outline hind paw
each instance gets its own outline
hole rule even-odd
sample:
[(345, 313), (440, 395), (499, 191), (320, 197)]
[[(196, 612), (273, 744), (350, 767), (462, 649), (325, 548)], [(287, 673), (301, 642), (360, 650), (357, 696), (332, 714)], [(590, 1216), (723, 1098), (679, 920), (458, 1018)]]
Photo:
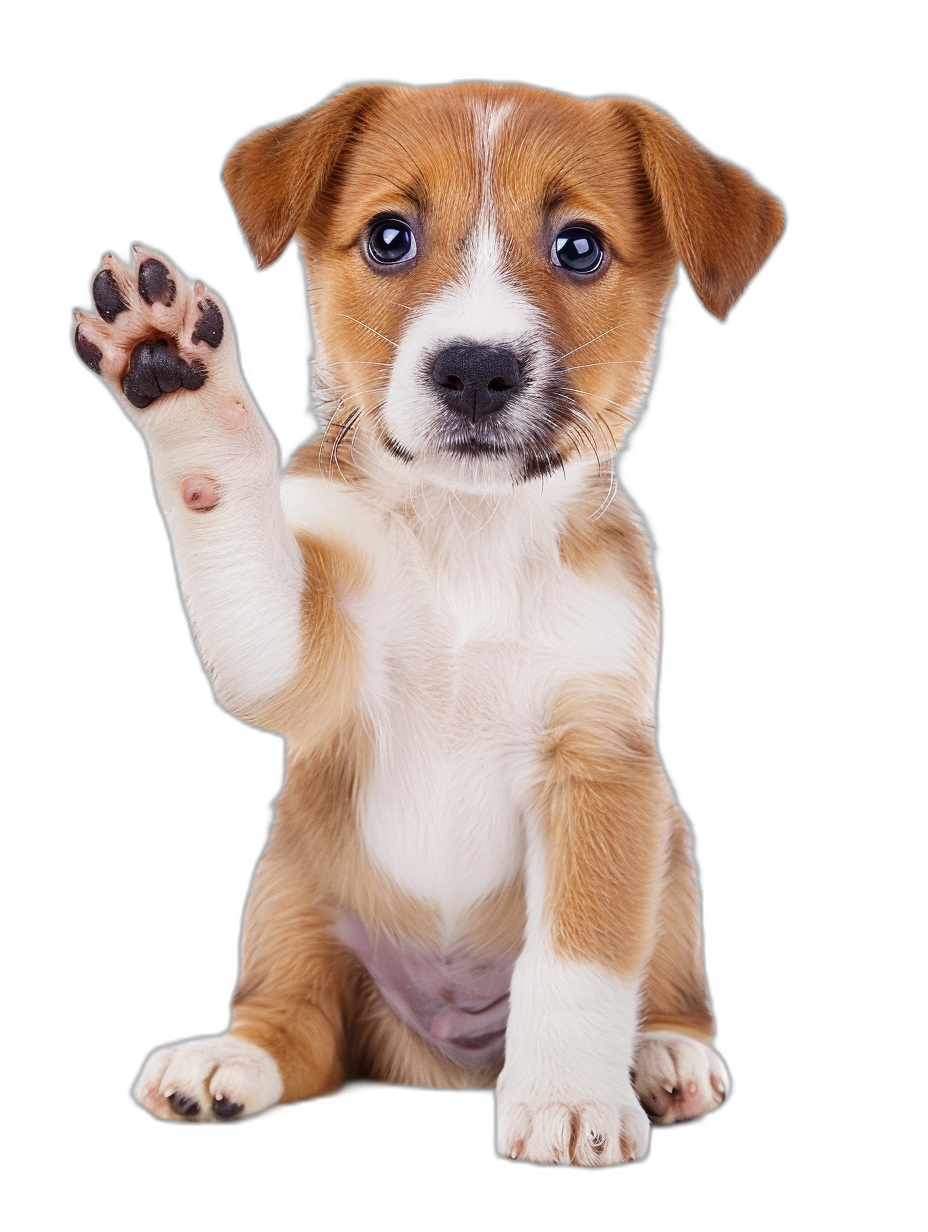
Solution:
[(190, 1040), (156, 1050), (147, 1060), (133, 1089), (134, 1098), (151, 1113), (162, 1119), (197, 1121), (223, 1121), (257, 1113), (278, 1102), (282, 1094), (282, 1082), (276, 1062), (265, 1050), (245, 1040), (229, 1035)]
[(730, 1086), (730, 1080), (724, 1062), (712, 1048), (690, 1037), (671, 1031), (643, 1032), (638, 1038), (632, 1084), (642, 1104), (654, 1123), (664, 1125), (700, 1116), (715, 1109), (723, 1102)]

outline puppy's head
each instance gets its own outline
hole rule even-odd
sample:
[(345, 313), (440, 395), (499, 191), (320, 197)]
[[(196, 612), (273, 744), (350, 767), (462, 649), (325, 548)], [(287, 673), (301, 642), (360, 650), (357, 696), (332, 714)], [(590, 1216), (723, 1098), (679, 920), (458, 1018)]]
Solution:
[(308, 272), (318, 348), (316, 368), (321, 411), (338, 427), (333, 437), (362, 439), (374, 457), (451, 487), (485, 490), (530, 481), (575, 458), (606, 456), (618, 445), (646, 385), (660, 313), (680, 260), (705, 306), (723, 318), (766, 257), (783, 228), (780, 206), (742, 172), (708, 155), (662, 113), (636, 102), (614, 99), (580, 100), (525, 87), (465, 84), (434, 88), (356, 86), (298, 118), (254, 135), (232, 151), (224, 179), (258, 264), (272, 262), (296, 233)]

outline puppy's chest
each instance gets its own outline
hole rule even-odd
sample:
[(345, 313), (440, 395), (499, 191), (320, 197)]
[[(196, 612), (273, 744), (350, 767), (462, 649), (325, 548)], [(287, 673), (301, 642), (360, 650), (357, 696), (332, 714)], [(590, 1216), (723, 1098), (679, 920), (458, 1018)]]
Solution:
[(409, 549), (383, 555), (374, 584), (357, 611), (366, 665), (363, 701), (375, 735), (375, 762), (358, 813), (363, 840), (372, 861), (404, 891), (432, 904), (451, 936), (472, 906), (496, 889), (518, 880), (523, 860), (523, 818), (531, 803), (548, 711), (561, 686), (577, 674), (614, 669), (628, 657), (628, 638), (618, 611), (603, 645), (604, 599), (566, 570), (554, 554), (481, 554), (464, 546), (437, 559)]

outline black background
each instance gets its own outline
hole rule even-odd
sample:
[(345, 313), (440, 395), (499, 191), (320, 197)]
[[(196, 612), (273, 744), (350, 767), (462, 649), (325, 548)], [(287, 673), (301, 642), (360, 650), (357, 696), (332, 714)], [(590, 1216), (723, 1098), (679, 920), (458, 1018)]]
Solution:
[(53, 690), (64, 679), (64, 710), (51, 694), (44, 733), (79, 754), (74, 763), (49, 754), (48, 789), (64, 793), (64, 823), (45, 833), (55, 869), (52, 911), (65, 939), (51, 1004), (63, 1001), (84, 1062), (80, 1096), (132, 1158), (196, 1170), (255, 1162), (276, 1175), (292, 1153), (304, 1162), (303, 1177), (323, 1180), (336, 1167), (363, 1181), (375, 1167), (409, 1183), (419, 1176), (504, 1190), (580, 1193), (581, 1175), (510, 1165), (493, 1157), (493, 1096), (400, 1092), (351, 1093), (227, 1129), (176, 1129), (151, 1120), (128, 1101), (128, 1088), (147, 1051), (164, 1042), (223, 1029), (235, 976), (240, 912), (281, 781), (282, 743), (227, 716), (216, 706), (187, 633), (142, 442), (105, 387), (70, 354), (70, 308), (90, 306), (90, 279), (106, 250), (127, 261), (133, 240), (148, 244), (221, 293), (235, 318), (245, 374), (287, 456), (308, 434), (307, 363), (312, 344), (295, 248), (263, 275), (255, 271), (218, 176), (230, 147), (255, 128), (304, 110), (350, 80), (387, 79), (426, 83), (480, 76), (550, 86), (584, 95), (624, 94), (655, 102), (711, 150), (745, 167), (783, 200), (791, 222), (785, 239), (724, 326), (705, 314), (683, 277), (670, 305), (652, 402), (622, 461), (622, 476), (651, 525), (665, 606), (660, 738), (666, 764), (695, 829), (705, 902), (706, 952), (718, 1020), (718, 1042), (736, 1081), (730, 1105), (700, 1125), (655, 1133), (647, 1162), (594, 1177), (597, 1195), (638, 1195), (645, 1210), (715, 1211), (736, 1179), (779, 1191), (776, 1176), (791, 1147), (789, 1107), (800, 1098), (790, 1037), (805, 951), (797, 919), (804, 890), (797, 870), (796, 765), (791, 709), (799, 683), (793, 649), (803, 602), (795, 560), (797, 516), (806, 479), (796, 444), (794, 298), (802, 212), (795, 154), (802, 137), (775, 60), (730, 74), (671, 71), (662, 62), (599, 54), (584, 68), (536, 71), (532, 59), (444, 58), (433, 72), (406, 55), (318, 54), (324, 67), (277, 70), (273, 40), (256, 65), (205, 51), (190, 67), (153, 68), (152, 57), (101, 50), (78, 71), (53, 173), (68, 219), (57, 245), (52, 331), (58, 328), (54, 401), (63, 413), (42, 421), (36, 452), (49, 459), (67, 515), (55, 536)]

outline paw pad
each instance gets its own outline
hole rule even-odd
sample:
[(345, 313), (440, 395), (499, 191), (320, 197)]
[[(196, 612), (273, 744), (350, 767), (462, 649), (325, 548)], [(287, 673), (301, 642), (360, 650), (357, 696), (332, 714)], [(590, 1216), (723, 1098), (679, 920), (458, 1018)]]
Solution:
[(163, 393), (173, 392), (181, 387), (191, 390), (199, 389), (205, 382), (207, 375), (205, 365), (197, 359), (188, 364), (178, 353), (175, 347), (165, 337), (141, 342), (132, 351), (129, 368), (122, 382), (123, 391), (131, 404), (138, 409), (144, 409)]
[(108, 322), (112, 322), (122, 312), (126, 311), (128, 307), (121, 296), (118, 284), (111, 270), (105, 267), (99, 271), (95, 277), (92, 286), (92, 292), (95, 305), (101, 317)]
[(75, 345), (80, 360), (119, 389), (132, 407), (143, 411), (162, 395), (182, 390), (199, 390), (209, 377), (213, 364), (206, 361), (210, 351), (216, 351), (224, 341), (224, 311), (216, 300), (209, 297), (201, 282), (192, 287), (168, 262), (135, 247), (135, 269), (126, 269), (108, 255), (92, 281), (92, 295), (98, 316), (78, 312)]
[(158, 258), (148, 258), (140, 265), (138, 277), (139, 291), (144, 301), (150, 306), (156, 303), (169, 307), (173, 304), (177, 290), (175, 281), (170, 277), (167, 267)]

